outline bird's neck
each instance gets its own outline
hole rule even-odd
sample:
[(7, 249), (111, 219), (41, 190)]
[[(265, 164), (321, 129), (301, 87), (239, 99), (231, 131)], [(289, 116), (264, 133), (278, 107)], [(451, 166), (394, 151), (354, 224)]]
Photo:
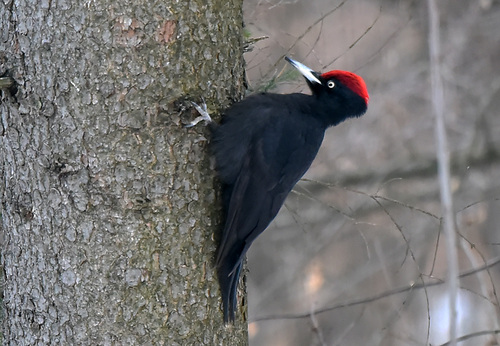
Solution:
[(313, 95), (311, 98), (312, 108), (316, 117), (323, 123), (326, 128), (328, 127), (335, 126), (349, 118), (358, 117), (365, 113), (367, 107), (363, 104), (347, 104), (343, 103), (338, 100), (329, 98), (321, 98)]

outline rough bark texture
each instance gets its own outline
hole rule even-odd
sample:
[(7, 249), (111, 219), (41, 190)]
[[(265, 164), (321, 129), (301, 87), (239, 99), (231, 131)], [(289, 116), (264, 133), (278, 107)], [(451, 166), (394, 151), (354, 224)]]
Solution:
[(207, 128), (185, 129), (181, 123), (196, 115), (185, 108), (186, 100), (200, 101), (202, 96), (213, 109), (225, 106), (242, 95), (243, 85), (241, 0), (149, 1), (46, 1), (21, 0), (2, 2), (0, 14), (0, 75), (7, 73), (15, 79), (18, 88), (2, 92), (0, 138), (0, 194), (3, 229), (2, 262), (5, 276), (4, 297), (4, 343), (9, 344), (141, 344), (190, 345), (247, 344), (246, 324), (241, 318), (233, 329), (222, 326), (218, 286), (212, 265), (219, 211), (206, 139)]

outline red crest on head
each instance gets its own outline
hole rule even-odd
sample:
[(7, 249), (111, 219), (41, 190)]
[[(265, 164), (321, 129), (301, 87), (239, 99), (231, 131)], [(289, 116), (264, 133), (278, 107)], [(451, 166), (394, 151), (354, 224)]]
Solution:
[(338, 70), (334, 70), (332, 71), (326, 72), (321, 75), (322, 78), (327, 79), (334, 78), (338, 80), (347, 87), (364, 99), (367, 105), (369, 100), (369, 96), (366, 85), (363, 79), (359, 76), (351, 72)]

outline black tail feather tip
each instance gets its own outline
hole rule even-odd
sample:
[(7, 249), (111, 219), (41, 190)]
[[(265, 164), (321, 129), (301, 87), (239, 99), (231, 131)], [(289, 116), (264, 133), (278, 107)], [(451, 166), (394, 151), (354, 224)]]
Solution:
[(239, 279), (241, 268), (241, 262), (234, 271), (228, 275), (226, 273), (228, 272), (219, 267), (219, 278), (222, 300), (223, 306), (224, 324), (233, 324), (235, 320), (235, 314), (237, 306), (237, 291)]

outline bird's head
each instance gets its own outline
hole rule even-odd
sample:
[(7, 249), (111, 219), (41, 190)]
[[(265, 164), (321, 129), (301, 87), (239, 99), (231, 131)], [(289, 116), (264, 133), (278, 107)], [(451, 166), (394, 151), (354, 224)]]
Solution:
[(339, 70), (334, 70), (321, 74), (298, 62), (290, 58), (286, 57), (284, 58), (301, 73), (305, 78), (313, 94), (325, 101), (325, 105), (329, 105), (344, 112), (344, 118), (358, 116), (365, 114), (369, 100), (369, 96), (365, 82), (361, 77), (351, 72)]

